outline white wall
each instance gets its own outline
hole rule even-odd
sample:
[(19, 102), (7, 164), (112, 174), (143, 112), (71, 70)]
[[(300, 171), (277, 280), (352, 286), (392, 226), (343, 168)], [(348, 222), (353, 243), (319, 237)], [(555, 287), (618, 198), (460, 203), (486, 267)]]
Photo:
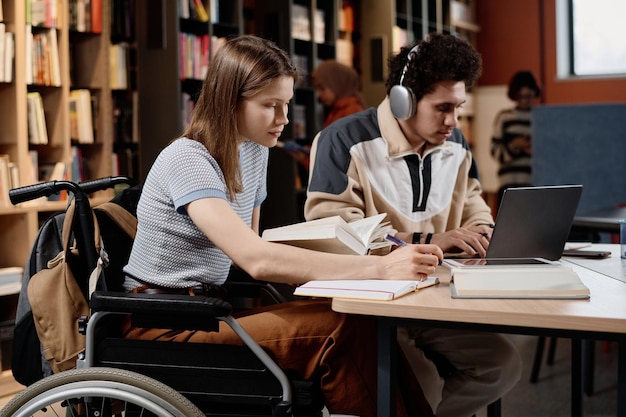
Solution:
[(493, 128), (493, 122), (496, 115), (501, 109), (514, 106), (514, 102), (509, 99), (506, 94), (507, 90), (506, 84), (499, 86), (494, 86), (474, 87), (472, 91), (474, 103), (474, 113), (472, 139), (472, 151), (478, 165), (481, 182), (484, 191), (492, 193), (497, 192), (499, 185), (497, 175), (498, 165), (496, 160), (490, 154), (492, 132)]

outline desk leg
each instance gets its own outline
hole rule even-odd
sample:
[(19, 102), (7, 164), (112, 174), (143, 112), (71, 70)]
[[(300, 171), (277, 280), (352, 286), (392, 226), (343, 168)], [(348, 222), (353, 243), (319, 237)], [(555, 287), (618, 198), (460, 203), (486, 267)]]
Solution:
[(588, 396), (593, 395), (594, 389), (594, 380), (595, 358), (595, 340), (585, 340), (583, 343), (583, 375), (584, 393)]
[(380, 417), (392, 417), (396, 415), (395, 404), (395, 389), (397, 366), (396, 344), (397, 336), (396, 324), (391, 320), (379, 317), (378, 322), (378, 385), (377, 415)]
[(583, 403), (584, 399), (583, 390), (583, 379), (582, 375), (583, 371), (583, 356), (582, 352), (583, 342), (579, 339), (572, 339), (571, 342), (571, 390), (571, 417), (583, 417)]
[(618, 351), (617, 356), (617, 415), (620, 417), (626, 417), (626, 338), (622, 338), (616, 342)]

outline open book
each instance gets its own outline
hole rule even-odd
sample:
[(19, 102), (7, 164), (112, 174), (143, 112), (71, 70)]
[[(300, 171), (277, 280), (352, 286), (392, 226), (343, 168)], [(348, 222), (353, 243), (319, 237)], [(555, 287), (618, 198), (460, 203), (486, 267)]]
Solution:
[(586, 299), (590, 297), (590, 291), (583, 283), (578, 275), (572, 268), (558, 264), (541, 266), (492, 266), (464, 268), (451, 268), (451, 292), (453, 298), (515, 298), (519, 299), (530, 298), (557, 299)]
[(283, 243), (304, 248), (325, 252), (344, 254), (354, 254), (365, 255), (370, 250), (389, 246), (393, 243), (382, 239), (386, 233), (395, 234), (395, 231), (388, 222), (382, 222), (386, 216), (385, 212), (377, 215), (348, 223), (339, 216), (324, 218), (265, 230), (261, 237), (267, 241)]
[(365, 299), (378, 300), (392, 300), (422, 288), (428, 287), (438, 283), (438, 277), (429, 277), (424, 281), (390, 280), (340, 280), (318, 281), (311, 281), (296, 288), (294, 295), (317, 297), (329, 297)]

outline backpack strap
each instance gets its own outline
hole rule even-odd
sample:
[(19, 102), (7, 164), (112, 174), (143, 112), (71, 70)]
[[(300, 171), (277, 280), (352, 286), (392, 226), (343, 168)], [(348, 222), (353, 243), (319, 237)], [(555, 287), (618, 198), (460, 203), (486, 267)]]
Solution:
[(118, 204), (109, 201), (101, 204), (96, 207), (95, 210), (103, 211), (130, 237), (134, 240), (135, 238), (137, 226), (137, 218), (128, 211)]
[[(48, 268), (52, 268), (61, 262), (67, 262), (69, 252), (74, 250), (73, 253), (78, 255), (75, 242), (73, 248), (71, 243), (73, 223), (75, 212), (75, 200), (72, 199), (66, 210), (62, 231), (63, 250), (53, 259), (48, 262)], [(97, 263), (90, 275), (88, 285), (88, 297), (95, 291), (99, 276), (103, 266), (103, 262), (101, 250), (103, 245), (99, 227), (95, 214), (92, 211), (94, 231), (94, 243), (97, 255), (98, 253)]]
[(66, 210), (65, 216), (62, 229), (62, 237), (63, 253), (67, 252), (70, 246), (70, 242), (73, 223), (74, 214), (75, 210), (75, 201), (72, 199), (69, 205)]
[[(73, 224), (75, 209), (75, 201), (76, 200), (72, 199), (66, 210), (65, 216), (62, 229), (62, 241), (64, 253), (71, 249), (71, 241)], [(93, 215), (94, 235), (94, 244), (96, 248), (97, 252), (99, 252), (101, 248), (101, 237), (99, 227), (95, 215)]]

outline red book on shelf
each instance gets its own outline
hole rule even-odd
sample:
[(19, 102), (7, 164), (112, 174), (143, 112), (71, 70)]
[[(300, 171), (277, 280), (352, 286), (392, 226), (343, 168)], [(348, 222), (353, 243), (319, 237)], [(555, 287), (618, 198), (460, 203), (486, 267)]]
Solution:
[(94, 33), (102, 33), (102, 0), (91, 0), (91, 31)]

